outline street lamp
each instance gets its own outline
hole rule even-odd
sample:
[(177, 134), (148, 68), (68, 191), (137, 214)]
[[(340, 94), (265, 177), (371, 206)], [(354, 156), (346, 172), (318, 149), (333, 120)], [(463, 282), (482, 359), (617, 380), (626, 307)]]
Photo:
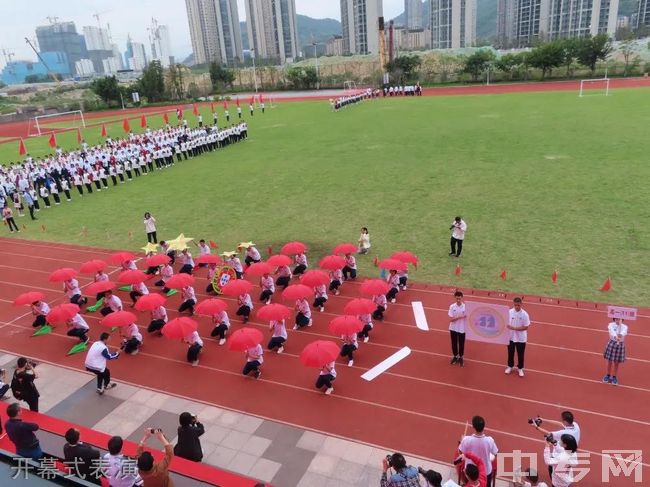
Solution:
[(317, 75), (317, 82), (316, 89), (318, 90), (320, 85), (320, 81), (319, 68), (318, 62), (317, 47), (318, 43), (314, 42), (312, 44), (314, 48), (315, 64), (316, 71)]
[(253, 67), (254, 84), (254, 88), (256, 93), (258, 92), (258, 87), (256, 74), (255, 55), (255, 49), (250, 49), (252, 55)]

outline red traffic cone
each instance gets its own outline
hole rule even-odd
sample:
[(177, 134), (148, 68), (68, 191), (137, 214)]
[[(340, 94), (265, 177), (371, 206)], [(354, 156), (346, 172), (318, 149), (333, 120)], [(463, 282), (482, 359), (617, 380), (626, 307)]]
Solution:
[(457, 276), (461, 275), (462, 271), (460, 264), (457, 264), (455, 270), (455, 275)]
[(558, 280), (558, 273), (556, 269), (552, 274), (551, 279), (553, 284), (557, 284)]
[(600, 289), (600, 291), (605, 292), (609, 291), (611, 289), (612, 285), (611, 277), (608, 277)]
[(507, 276), (507, 272), (504, 268), (500, 274), (501, 275), (499, 275), (502, 280), (506, 280)]

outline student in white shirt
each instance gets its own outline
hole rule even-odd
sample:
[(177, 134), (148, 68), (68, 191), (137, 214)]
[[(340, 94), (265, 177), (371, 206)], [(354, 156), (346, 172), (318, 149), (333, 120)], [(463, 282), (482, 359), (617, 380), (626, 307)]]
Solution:
[(553, 487), (570, 487), (574, 481), (574, 467), (578, 465), (577, 450), (577, 444), (575, 438), (570, 435), (566, 434), (561, 436), (560, 440), (555, 443), (547, 442), (544, 452), (544, 461), (549, 467), (553, 467), (553, 471), (551, 479)]
[(114, 436), (109, 439), (108, 446), (109, 453), (104, 454), (102, 463), (102, 471), (109, 483), (110, 487), (139, 487), (145, 485), (138, 472), (137, 465), (137, 461), (122, 454), (123, 440), (118, 436)]
[(202, 351), (203, 347), (203, 342), (197, 331), (194, 331), (184, 338), (184, 341), (190, 345), (187, 352), (187, 361), (194, 367), (198, 366), (199, 362), (199, 356)]
[(367, 227), (362, 227), (360, 236), (358, 240), (359, 246), (358, 244), (360, 254), (365, 254), (369, 251), (371, 246), (369, 234)]
[(50, 312), (50, 308), (48, 304), (43, 301), (35, 301), (31, 305), (32, 314), (35, 318), (32, 324), (33, 327), (38, 327), (43, 326), (47, 324), (46, 319), (46, 315)]
[(532, 468), (529, 468), (522, 472), (524, 480), (519, 482), (515, 482), (515, 487), (549, 487), (545, 482), (540, 482), (538, 474), (536, 470)]
[(288, 333), (287, 335), (285, 320), (271, 320), (270, 323), (269, 328), (272, 333), (272, 336), (268, 344), (267, 348), (272, 351), (272, 350), (277, 349), (276, 352), (279, 354), (284, 351), (284, 344), (288, 337)]
[(226, 335), (230, 327), (230, 323), (227, 311), (224, 310), (212, 316), (212, 322), (215, 327), (211, 333), (211, 337), (219, 337), (219, 345), (224, 345), (226, 341)]
[(259, 379), (261, 376), (261, 372), (260, 368), (263, 362), (263, 354), (264, 352), (261, 343), (255, 346), (250, 348), (245, 351), (246, 363), (243, 369), (242, 373), (246, 376), (253, 372), (256, 379)]
[(319, 372), (319, 376), (316, 382), (315, 387), (320, 390), (325, 386), (325, 394), (330, 395), (334, 392), (334, 389), (332, 383), (336, 378), (337, 374), (335, 368), (335, 362), (333, 361), (328, 364), (323, 366)]
[(122, 348), (126, 354), (136, 355), (139, 351), (142, 344), (143, 338), (136, 323), (133, 323), (123, 329), (123, 339)]
[(356, 333), (353, 333), (349, 335), (342, 335), (341, 337), (343, 344), (340, 353), (340, 357), (348, 357), (348, 366), (351, 367), (354, 363), (354, 358), (353, 354), (358, 348), (358, 338)]
[(625, 338), (628, 333), (628, 326), (624, 324), (621, 318), (615, 318), (613, 322), (608, 325), (609, 340), (605, 349), (604, 356), (607, 363), (607, 369), (606, 374), (603, 378), (603, 383), (610, 383), (613, 385), (618, 385), (618, 380), (617, 376), (619, 364), (624, 362), (626, 358), (625, 343), (624, 345)]
[(466, 319), (466, 312), (465, 305), (463, 302), (463, 293), (459, 291), (454, 292), (455, 302), (449, 308), (448, 315), (450, 319), (449, 327), (451, 339), (452, 352), (453, 356), (451, 362), (451, 366), (457, 363), (462, 367), (463, 367), (465, 339), (466, 335), (465, 331)]
[(510, 331), (510, 341), (508, 345), (508, 356), (507, 367), (504, 372), (509, 375), (514, 367), (514, 360), (515, 350), (517, 353), (517, 367), (519, 376), (524, 378), (524, 358), (527, 339), (527, 331), (531, 323), (527, 312), (522, 309), (522, 298), (516, 297), (513, 301), (514, 306), (509, 312), (509, 323), (507, 327)]
[(491, 485), (491, 480), (493, 475), (492, 466), (491, 455), (497, 455), (498, 449), (493, 438), (484, 434), (485, 424), (485, 419), (479, 415), (472, 418), (472, 423), (475, 433), (470, 436), (463, 437), (459, 446), (459, 451), (462, 453), (470, 452), (479, 457), (483, 462), (486, 472), (487, 480), (486, 485)]
[(467, 225), (460, 216), (456, 216), (450, 228), (452, 232), (450, 243), (451, 247), (450, 256), (460, 257), (462, 250), (465, 233), (467, 229)]
[(79, 313), (66, 322), (69, 328), (66, 334), (70, 336), (79, 338), (79, 342), (87, 343), (89, 340), (88, 333), (89, 329), (89, 325), (87, 323)]
[(147, 235), (147, 241), (150, 243), (157, 243), (156, 226), (156, 220), (148, 211), (144, 215), (144, 221), (145, 231)]
[(111, 313), (123, 310), (122, 303), (120, 298), (113, 294), (112, 290), (106, 290), (104, 297), (104, 307), (100, 310), (101, 316), (106, 316)]

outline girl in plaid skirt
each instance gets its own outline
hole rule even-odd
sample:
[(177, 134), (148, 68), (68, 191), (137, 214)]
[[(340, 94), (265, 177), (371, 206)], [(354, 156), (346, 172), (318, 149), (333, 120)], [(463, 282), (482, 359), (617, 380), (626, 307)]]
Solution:
[(604, 353), (604, 357), (607, 362), (607, 370), (606, 374), (603, 378), (603, 383), (610, 383), (614, 385), (618, 385), (617, 373), (619, 364), (625, 361), (625, 348), (624, 341), (628, 331), (628, 327), (624, 324), (620, 318), (615, 318), (613, 323), (608, 324), (609, 340)]

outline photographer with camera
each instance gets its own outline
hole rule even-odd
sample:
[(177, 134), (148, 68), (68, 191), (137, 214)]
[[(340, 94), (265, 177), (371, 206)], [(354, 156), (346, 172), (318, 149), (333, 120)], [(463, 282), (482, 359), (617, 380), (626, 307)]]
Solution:
[[(169, 465), (174, 455), (173, 448), (164, 435), (162, 429), (145, 428), (144, 435), (138, 446), (136, 454), (137, 460), (137, 465), (140, 476), (144, 482), (144, 487), (173, 487), (173, 482), (170, 478), (169, 473)], [(154, 459), (150, 452), (144, 451), (144, 447), (147, 441), (151, 436), (155, 436), (162, 444), (164, 448), (165, 454), (164, 459), (154, 463)]]
[(198, 420), (197, 416), (187, 412), (182, 412), (179, 417), (178, 437), (176, 446), (174, 448), (174, 454), (179, 457), (196, 462), (201, 462), (203, 457), (202, 447), (199, 439), (205, 432), (204, 426)]
[(460, 257), (462, 250), (465, 233), (467, 229), (467, 225), (460, 216), (456, 216), (450, 227), (450, 229), (452, 232), (450, 243), (451, 249), (449, 255), (452, 256)]
[[(380, 487), (421, 487), (418, 469), (412, 466), (407, 466), (405, 457), (400, 453), (395, 453), (385, 457), (382, 461), (382, 465), (383, 471), (380, 483)], [(390, 467), (396, 472), (389, 476), (388, 471)]]
[(573, 468), (578, 465), (577, 450), (577, 443), (574, 437), (569, 434), (562, 434), (558, 442), (549, 437), (544, 452), (544, 460), (547, 466), (554, 468), (551, 475), (551, 482), (554, 487), (570, 487), (574, 481)]
[(20, 357), (17, 361), (17, 366), (14, 372), (11, 384), (12, 393), (15, 399), (25, 401), (29, 406), (30, 411), (38, 412), (39, 408), (39, 399), (40, 395), (34, 382), (38, 377), (35, 368), (35, 364), (24, 357)]
[[(570, 435), (575, 439), (577, 445), (579, 445), (581, 435), (581, 431), (578, 423), (574, 421), (574, 417), (571, 411), (563, 411), (561, 414), (561, 424), (563, 428), (559, 430), (551, 432), (541, 427), (543, 423), (543, 419), (539, 416), (533, 419), (529, 419), (529, 424), (533, 425), (535, 429), (541, 432), (544, 436), (547, 442), (555, 444), (561, 439), (561, 436), (565, 434)], [(549, 465), (549, 475), (553, 475), (553, 467)]]

